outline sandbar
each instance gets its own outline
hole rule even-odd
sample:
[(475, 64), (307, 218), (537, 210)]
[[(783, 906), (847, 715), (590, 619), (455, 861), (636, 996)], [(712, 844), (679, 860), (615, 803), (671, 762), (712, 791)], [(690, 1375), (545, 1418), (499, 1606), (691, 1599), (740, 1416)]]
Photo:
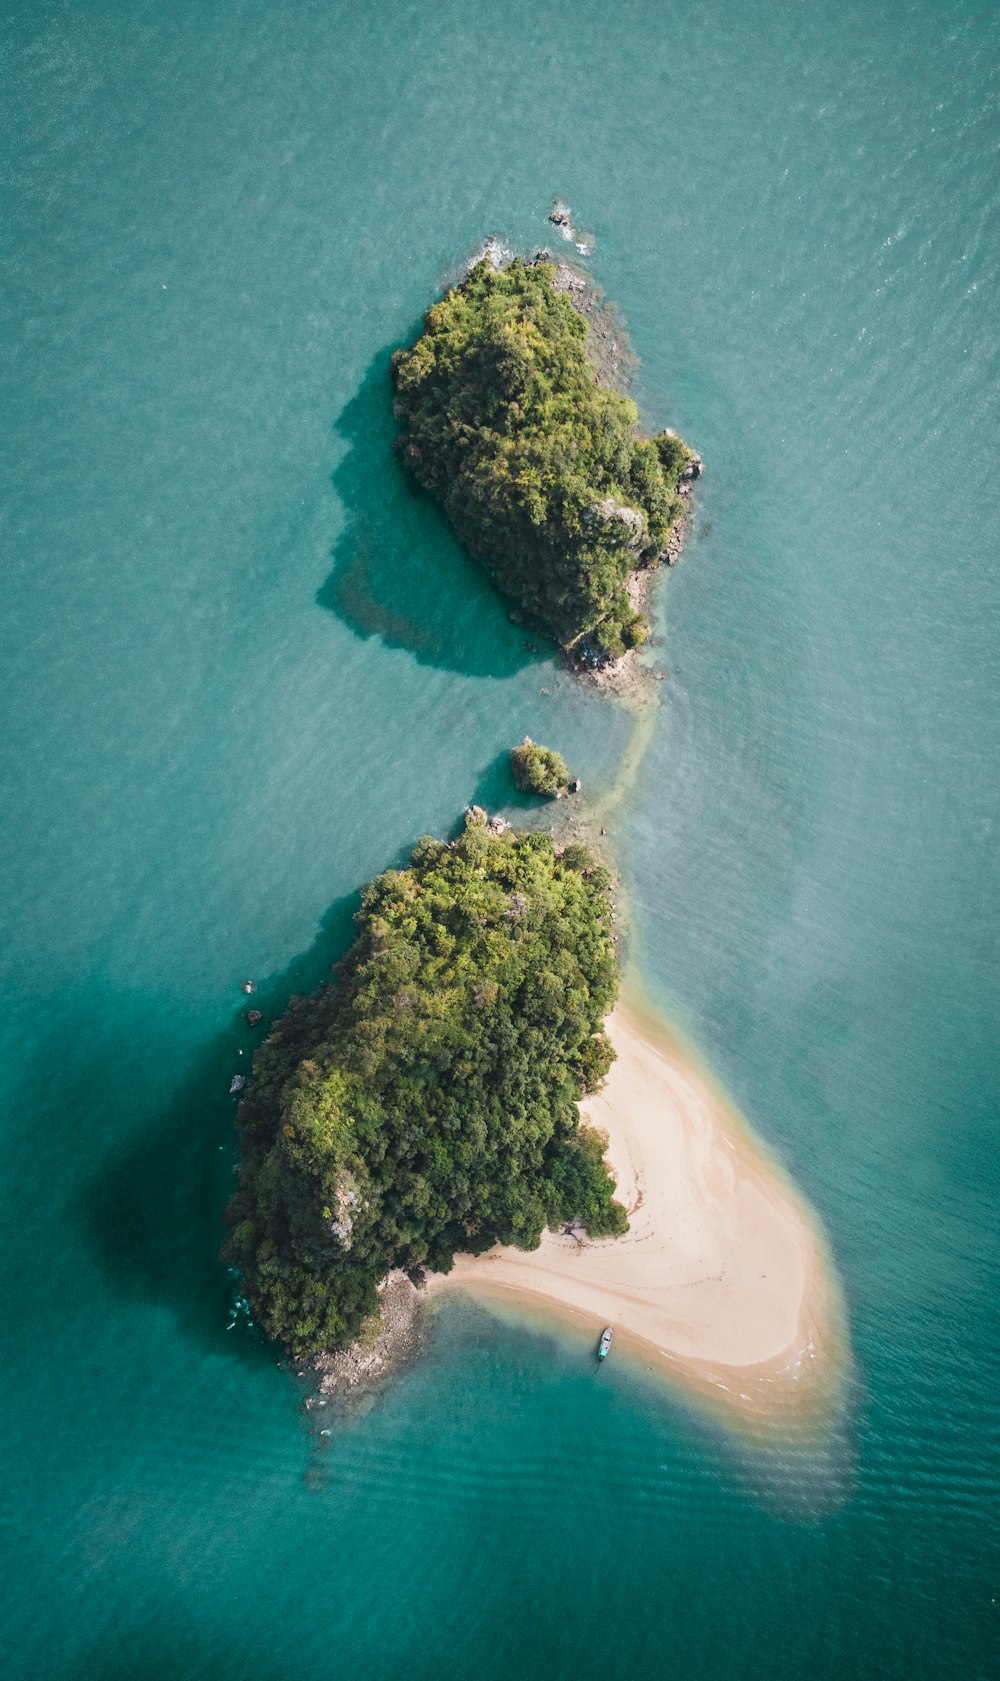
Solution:
[(641, 1360), (646, 1371), (696, 1390), (731, 1424), (734, 1411), (750, 1426), (830, 1415), (842, 1373), (842, 1310), (837, 1282), (819, 1223), (783, 1168), (766, 1150), (737, 1109), (672, 1031), (639, 1003), (619, 1004), (606, 1025), (618, 1055), (602, 1091), (581, 1103), (581, 1119), (608, 1133), (607, 1156), (631, 1224), (623, 1237), (596, 1239), (547, 1231), (534, 1252), (499, 1246), (481, 1256), (457, 1256), (452, 1273), (430, 1279), (433, 1294), (459, 1289), (510, 1310), (553, 1309), (598, 1336), (605, 1323), (615, 1327), (614, 1356)]

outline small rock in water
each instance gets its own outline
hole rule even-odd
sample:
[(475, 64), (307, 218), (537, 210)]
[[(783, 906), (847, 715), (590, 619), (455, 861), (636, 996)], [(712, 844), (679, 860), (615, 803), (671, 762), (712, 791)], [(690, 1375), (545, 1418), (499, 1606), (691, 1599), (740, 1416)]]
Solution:
[(248, 995), (252, 994), (256, 989), (256, 984), (251, 978), (240, 982), (241, 990)]
[(235, 1075), (232, 1079), (230, 1087), (230, 1094), (234, 1094), (243, 1090), (246, 1084), (246, 1078), (241, 1075)]
[(262, 1018), (262, 1014), (258, 1009), (254, 1009), (248, 1012), (247, 1018), (248, 1024), (252, 1027), (258, 1025)]

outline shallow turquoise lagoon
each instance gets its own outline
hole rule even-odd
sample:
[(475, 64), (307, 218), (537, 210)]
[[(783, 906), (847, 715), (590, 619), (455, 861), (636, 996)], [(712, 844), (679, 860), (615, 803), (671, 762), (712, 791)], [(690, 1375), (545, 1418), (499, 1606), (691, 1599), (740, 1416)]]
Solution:
[[(13, 0), (2, 23), (3, 668), (2, 889), (4, 1669), (12, 1681), (363, 1676), (382, 1681), (784, 1676), (986, 1679), (997, 1654), (998, 1359), (996, 573), (997, 16), (985, 3), (578, 4), (139, 0)], [(486, 232), (534, 248), (556, 192), (598, 240), (590, 269), (625, 312), (641, 363), (635, 394), (650, 424), (675, 424), (707, 459), (695, 537), (661, 594), (657, 725), (637, 782), (609, 822), (629, 894), (634, 950), (648, 991), (694, 1040), (812, 1200), (830, 1235), (850, 1314), (855, 1364), (845, 1425), (825, 1455), (758, 1454), (611, 1365), (596, 1383), (572, 1338), (514, 1330), (469, 1304), (442, 1314), (424, 1359), (367, 1414), (323, 1422), (230, 1312), (233, 1285), (215, 1259), (232, 1162), (229, 1081), (248, 1051), (237, 980), (255, 974), (265, 1010), (318, 981), (347, 942), (358, 886), (428, 832), (447, 832), (468, 800), (511, 803), (502, 753), (526, 732), (559, 747), (595, 793), (610, 787), (632, 725), (621, 706), (576, 687), (537, 651), (394, 466), (385, 363)]]

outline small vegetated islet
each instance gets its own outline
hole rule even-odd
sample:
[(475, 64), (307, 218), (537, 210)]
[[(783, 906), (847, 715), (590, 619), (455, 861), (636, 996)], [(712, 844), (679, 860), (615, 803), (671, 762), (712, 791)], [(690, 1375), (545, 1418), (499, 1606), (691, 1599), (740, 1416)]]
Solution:
[(568, 789), (570, 782), (570, 774), (566, 762), (560, 754), (525, 737), (523, 744), (511, 750), (511, 767), (515, 783), (520, 791), (552, 798), (558, 797)]
[(651, 439), (641, 435), (633, 401), (600, 385), (587, 349), (587, 322), (556, 284), (556, 265), (515, 259), (499, 269), (484, 258), (426, 314), (417, 343), (393, 356), (397, 414), (404, 428), (398, 444), (407, 469), (439, 500), (463, 545), (486, 566), (502, 589), (538, 618), (561, 644), (597, 661), (613, 659), (644, 641), (650, 628), (629, 597), (630, 575), (662, 559), (682, 505), (677, 486), (697, 459), (677, 435), (667, 430)]
[(582, 844), (559, 849), (546, 833), (499, 832), (474, 810), (458, 842), (420, 841), (408, 868), (384, 872), (363, 891), (355, 941), (328, 988), (295, 1002), (254, 1057), (253, 1078), (238, 1112), (243, 1161), (227, 1217), (226, 1259), (241, 1269), (251, 1313), (260, 1328), (298, 1356), (351, 1341), (378, 1305), (377, 1284), (392, 1267), (450, 1270), (456, 1251), (480, 1253), (498, 1242), (536, 1248), (544, 1227), (578, 1219), (591, 1235), (620, 1234), (628, 1225), (604, 1159), (606, 1136), (581, 1124), (576, 1102), (601, 1084), (615, 1054), (601, 1027), (618, 991), (607, 872)]

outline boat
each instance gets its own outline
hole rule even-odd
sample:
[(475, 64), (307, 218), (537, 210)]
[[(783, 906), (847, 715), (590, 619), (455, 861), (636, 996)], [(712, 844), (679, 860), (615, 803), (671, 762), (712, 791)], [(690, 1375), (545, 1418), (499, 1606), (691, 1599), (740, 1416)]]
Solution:
[(604, 1360), (609, 1352), (613, 1336), (613, 1328), (609, 1326), (603, 1331), (598, 1348), (598, 1360)]

